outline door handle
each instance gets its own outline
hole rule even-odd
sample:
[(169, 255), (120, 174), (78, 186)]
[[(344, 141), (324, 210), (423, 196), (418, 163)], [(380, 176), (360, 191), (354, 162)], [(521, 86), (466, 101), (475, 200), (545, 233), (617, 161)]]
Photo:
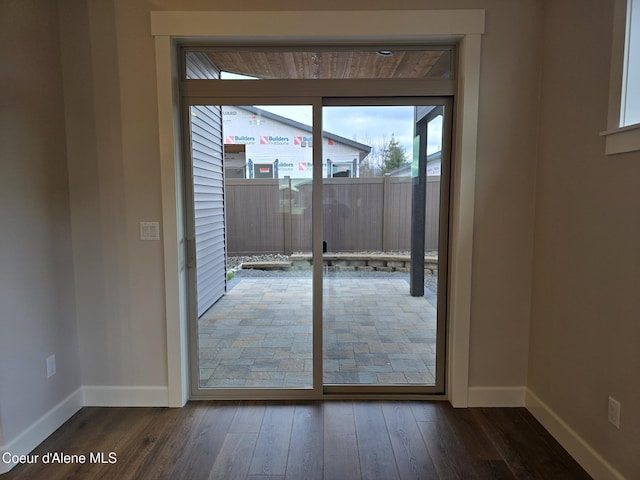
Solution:
[(186, 244), (187, 268), (194, 268), (196, 265), (195, 238), (186, 238)]

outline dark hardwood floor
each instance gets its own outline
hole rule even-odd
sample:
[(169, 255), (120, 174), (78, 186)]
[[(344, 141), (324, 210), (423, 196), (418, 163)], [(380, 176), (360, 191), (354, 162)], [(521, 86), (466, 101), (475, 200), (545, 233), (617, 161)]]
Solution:
[[(190, 402), (182, 409), (154, 408), (83, 408), (32, 453), (38, 456), (36, 463), (19, 465), (0, 479), (223, 479), (347, 480), (354, 479), (527, 479), (562, 480), (591, 478), (524, 408), (484, 408), (454, 409), (446, 402), (327, 401), (323, 402)], [(86, 463), (51, 463), (52, 459), (61, 460), (61, 454), (86, 455)], [(48, 453), (50, 463), (42, 462)]]

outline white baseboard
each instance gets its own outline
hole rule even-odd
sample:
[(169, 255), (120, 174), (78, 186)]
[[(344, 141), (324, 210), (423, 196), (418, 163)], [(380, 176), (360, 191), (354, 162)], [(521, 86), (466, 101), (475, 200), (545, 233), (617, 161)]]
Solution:
[(76, 390), (37, 420), (17, 437), (5, 445), (0, 445), (0, 474), (6, 473), (14, 467), (16, 463), (5, 463), (2, 456), (6, 451), (13, 455), (27, 455), (36, 447), (84, 406), (120, 406), (143, 407), (168, 406), (168, 388), (163, 386), (155, 387), (101, 386), (84, 386)]
[(477, 386), (468, 388), (468, 407), (525, 407), (526, 387), (487, 387)]
[(599, 480), (625, 480), (625, 477), (621, 474), (611, 465), (581, 437), (557, 414), (546, 404), (530, 390), (527, 388), (526, 397), (526, 407), (529, 411), (545, 428), (594, 479)]
[(6, 451), (13, 455), (27, 455), (45, 439), (49, 436), (77, 412), (83, 407), (83, 393), (81, 388), (79, 388), (56, 405), (6, 445), (0, 446), (0, 474), (6, 473), (14, 467), (15, 463), (6, 463), (2, 460), (2, 456)]
[(84, 406), (121, 407), (165, 407), (169, 405), (168, 400), (168, 387), (163, 386), (84, 386), (82, 388), (84, 402)]

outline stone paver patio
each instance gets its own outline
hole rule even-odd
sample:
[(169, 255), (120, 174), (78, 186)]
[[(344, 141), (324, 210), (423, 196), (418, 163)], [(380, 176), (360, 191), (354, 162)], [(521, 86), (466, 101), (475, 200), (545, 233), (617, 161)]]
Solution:
[[(326, 275), (324, 281), (324, 307), (323, 363), (325, 384), (430, 385), (435, 384), (436, 310), (435, 297), (410, 297), (407, 275), (352, 275), (342, 273)], [(234, 287), (199, 319), (200, 386), (204, 387), (233, 388), (310, 388), (312, 384), (311, 281), (309, 277), (279, 275), (262, 277), (238, 278)]]

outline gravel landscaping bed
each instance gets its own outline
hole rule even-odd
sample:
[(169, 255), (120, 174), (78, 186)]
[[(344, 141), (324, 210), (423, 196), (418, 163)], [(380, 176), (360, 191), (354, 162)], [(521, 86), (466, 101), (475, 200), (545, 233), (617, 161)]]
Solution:
[[(265, 262), (288, 261), (290, 256), (281, 254), (261, 254), (263, 255), (245, 256), (231, 256), (227, 257), (227, 272), (236, 272), (242, 269), (242, 262)], [(399, 256), (409, 256), (411, 252), (407, 251), (381, 252), (382, 251), (362, 251), (360, 252), (330, 252), (333, 254), (351, 254), (355, 253), (362, 254), (378, 255)], [(430, 256), (437, 257), (438, 253), (437, 251), (430, 251), (425, 252), (425, 256)], [(299, 254), (303, 252), (295, 252)]]
[[(261, 254), (263, 255), (245, 256), (231, 256), (227, 257), (227, 272), (238, 278), (273, 277), (288, 277), (292, 276), (309, 277), (309, 272), (302, 270), (272, 270), (242, 269), (242, 262), (269, 262), (288, 261), (290, 256), (281, 254)], [(408, 276), (407, 273), (393, 272), (371, 272), (357, 271), (355, 272), (348, 272), (350, 276), (364, 277), (381, 276)], [(433, 292), (437, 291), (437, 274), (425, 273), (425, 287), (430, 289)], [(383, 255), (392, 255), (403, 256), (410, 255), (409, 251), (391, 252), (375, 252), (365, 251), (356, 253), (360, 254)], [(425, 256), (437, 256), (437, 251), (425, 252)], [(328, 273), (331, 275), (344, 275), (344, 273)], [(353, 252), (330, 252), (333, 253), (355, 253)]]

